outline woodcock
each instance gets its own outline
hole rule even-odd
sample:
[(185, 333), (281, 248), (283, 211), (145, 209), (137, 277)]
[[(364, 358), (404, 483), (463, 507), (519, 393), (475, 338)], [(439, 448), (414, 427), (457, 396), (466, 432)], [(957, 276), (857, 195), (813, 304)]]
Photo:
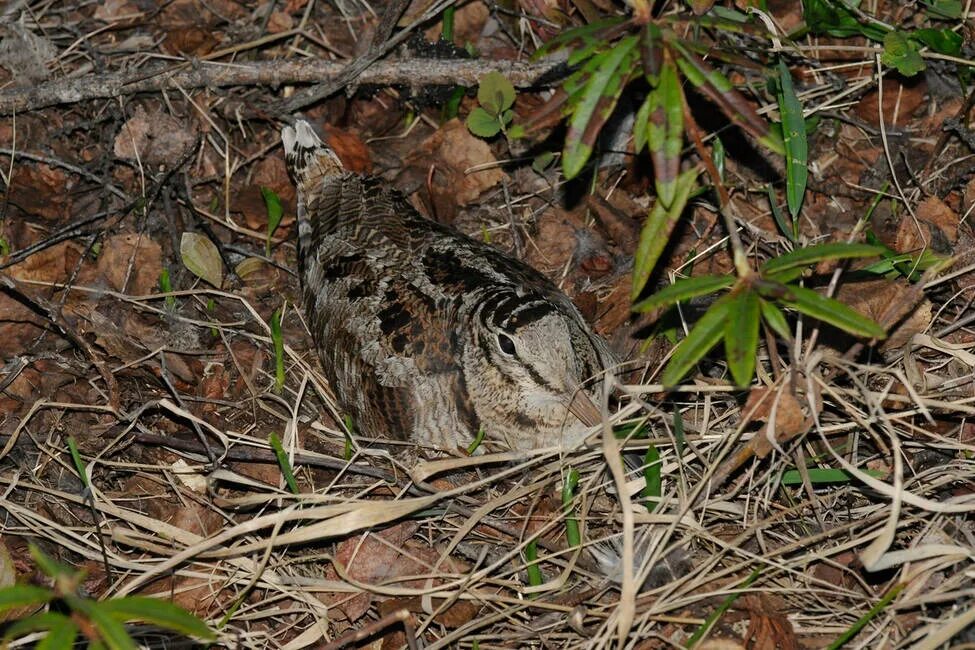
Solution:
[(382, 180), (348, 172), (306, 121), (281, 131), (289, 172), (298, 189), (299, 262), (305, 312), (323, 367), (341, 407), (351, 414), (359, 431), (368, 436), (399, 439), (451, 451), (467, 448), (482, 428), (489, 447), (523, 450), (557, 445), (575, 446), (601, 418), (593, 399), (601, 389), (601, 376), (616, 364), (606, 343), (594, 334), (568, 297), (538, 271), (490, 246), (421, 216), (402, 195)]

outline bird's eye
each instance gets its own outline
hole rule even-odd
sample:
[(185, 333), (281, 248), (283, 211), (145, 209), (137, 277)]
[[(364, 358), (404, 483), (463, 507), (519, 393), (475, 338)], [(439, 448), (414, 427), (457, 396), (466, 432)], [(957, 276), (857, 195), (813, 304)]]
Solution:
[(510, 337), (503, 333), (498, 333), (498, 343), (501, 351), (510, 356), (514, 356), (516, 352), (515, 344)]

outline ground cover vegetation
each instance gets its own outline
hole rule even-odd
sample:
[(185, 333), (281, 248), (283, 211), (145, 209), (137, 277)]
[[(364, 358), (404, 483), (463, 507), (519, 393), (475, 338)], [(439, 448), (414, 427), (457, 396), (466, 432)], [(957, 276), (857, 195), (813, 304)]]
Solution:
[[(214, 642), (223, 647), (595, 647), (948, 647), (973, 642), (973, 412), (975, 143), (971, 3), (958, 1), (788, 0), (414, 0), (109, 0), (99, 3), (12, 0), (0, 10), (0, 581), (3, 641), (58, 647), (84, 637), (92, 647), (125, 648)], [(285, 170), (278, 129), (299, 115), (321, 129), (348, 169), (381, 177), (429, 216), (527, 261), (558, 283), (625, 362), (604, 405), (607, 425), (578, 450), (514, 455), (444, 454), (362, 436), (331, 398), (297, 302), (295, 192)]]

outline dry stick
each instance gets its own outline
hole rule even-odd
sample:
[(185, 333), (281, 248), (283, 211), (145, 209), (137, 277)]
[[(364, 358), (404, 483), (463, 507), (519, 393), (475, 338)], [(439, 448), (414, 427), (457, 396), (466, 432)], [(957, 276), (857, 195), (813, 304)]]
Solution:
[[(313, 59), (300, 61), (266, 61), (241, 64), (203, 62), (194, 68), (173, 70), (170, 65), (132, 72), (114, 72), (48, 82), (31, 87), (17, 87), (0, 92), (0, 115), (9, 115), (65, 103), (75, 103), (98, 98), (114, 98), (141, 92), (153, 92), (164, 90), (264, 85), (275, 87), (283, 85), (321, 82), (338, 78), (346, 68), (346, 63)], [(558, 77), (552, 73), (563, 62), (555, 60), (528, 63), (515, 61), (406, 59), (406, 60), (376, 62), (358, 76), (357, 82), (361, 84), (394, 85), (421, 85), (442, 84), (475, 86), (482, 75), (491, 71), (500, 71), (514, 86), (523, 88), (554, 83)]]
[(278, 110), (283, 113), (292, 113), (304, 107), (326, 98), (358, 79), (364, 71), (404, 39), (411, 29), (404, 29), (395, 40), (390, 38), (397, 23), (411, 0), (393, 0), (387, 7), (372, 37), (367, 53), (347, 64), (340, 74), (329, 80), (280, 103)]

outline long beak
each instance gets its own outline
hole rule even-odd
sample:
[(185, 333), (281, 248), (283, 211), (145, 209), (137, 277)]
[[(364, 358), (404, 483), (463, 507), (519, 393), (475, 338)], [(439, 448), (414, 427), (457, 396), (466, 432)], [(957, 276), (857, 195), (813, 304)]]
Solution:
[(568, 405), (569, 411), (578, 418), (581, 422), (587, 426), (596, 426), (602, 422), (602, 416), (600, 411), (586, 392), (581, 389), (577, 389)]

